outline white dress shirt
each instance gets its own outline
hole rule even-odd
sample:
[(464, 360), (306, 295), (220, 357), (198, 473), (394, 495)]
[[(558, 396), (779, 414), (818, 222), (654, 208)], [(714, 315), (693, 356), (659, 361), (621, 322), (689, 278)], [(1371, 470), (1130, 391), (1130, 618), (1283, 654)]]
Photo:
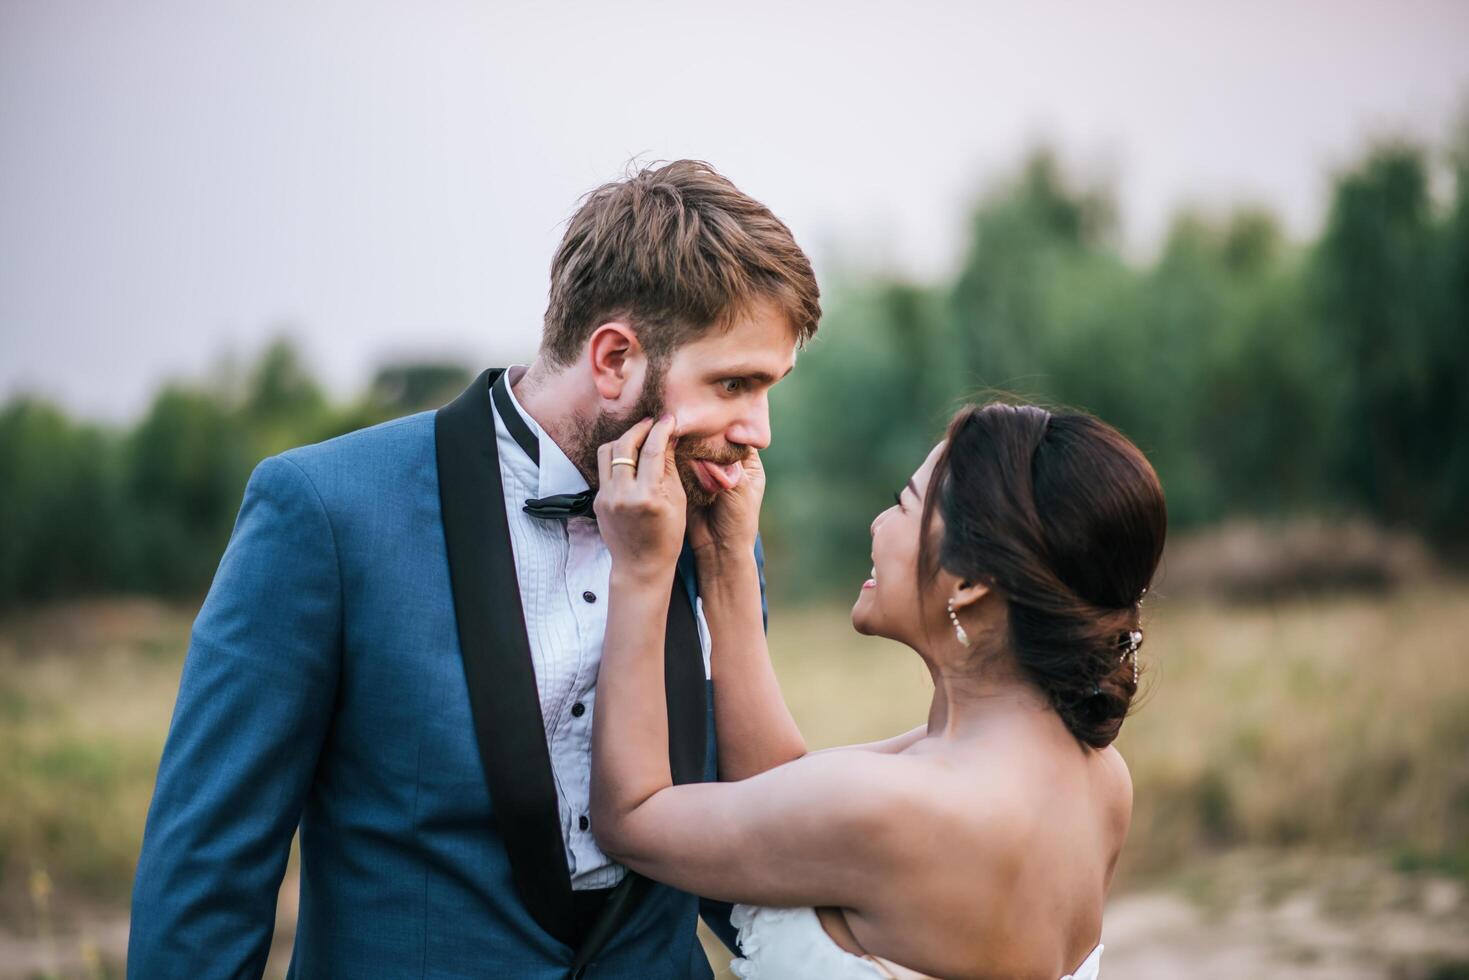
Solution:
[[(573, 890), (609, 887), (622, 880), (626, 869), (610, 861), (597, 846), (589, 826), (590, 757), (595, 688), (605, 634), (611, 558), (592, 517), (576, 517), (565, 521), (534, 518), (522, 510), (526, 499), (585, 491), (589, 486), (573, 463), (509, 392), (513, 404), (538, 442), (539, 468), (514, 439), (493, 403), (499, 459), (512, 549), (558, 801), (562, 833)], [(700, 601), (695, 611), (707, 679), (709, 675), (710, 638)], [(511, 367), (509, 380), (518, 380), (525, 368)]]

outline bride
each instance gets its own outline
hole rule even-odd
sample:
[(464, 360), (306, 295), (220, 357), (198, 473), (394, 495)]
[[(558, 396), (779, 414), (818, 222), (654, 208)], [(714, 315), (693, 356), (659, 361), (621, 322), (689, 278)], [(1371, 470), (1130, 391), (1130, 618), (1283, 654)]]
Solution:
[[(753, 547), (764, 480), (757, 455), (748, 456), (738, 483), (713, 509), (688, 511), (674, 461), (671, 417), (643, 421), (599, 452), (598, 524), (613, 556), (610, 603), (594, 726), (591, 828), (605, 853), (639, 873), (693, 893), (733, 902), (743, 955), (732, 967), (743, 978), (1096, 978), (1104, 900), (1131, 819), (1131, 781), (1114, 741), (1137, 688), (1138, 607), (1159, 561), (1167, 524), (1162, 489), (1142, 453), (1115, 430), (1092, 417), (996, 403), (960, 410), (945, 436), (871, 526), (873, 569), (851, 612), (856, 631), (898, 640), (916, 652), (933, 675), (934, 693), (927, 724), (887, 741), (810, 753), (784, 704), (767, 654)], [(671, 785), (662, 656), (670, 581), (686, 534), (696, 553), (703, 607), (712, 637), (712, 674), (721, 782)]]

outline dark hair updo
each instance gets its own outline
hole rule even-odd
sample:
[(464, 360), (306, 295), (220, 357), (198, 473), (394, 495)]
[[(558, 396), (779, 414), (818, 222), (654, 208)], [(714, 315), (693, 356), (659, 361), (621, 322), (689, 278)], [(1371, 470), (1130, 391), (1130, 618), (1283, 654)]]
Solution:
[[(1129, 655), (1129, 638), (1139, 627), (1140, 603), (1160, 560), (1167, 524), (1164, 496), (1156, 474), (1140, 450), (1112, 427), (1084, 413), (1053, 414), (1035, 406), (994, 403), (962, 408), (949, 424), (946, 446), (937, 459), (924, 504), (919, 572), (931, 577), (940, 567), (965, 580), (987, 583), (1008, 602), (1010, 646), (1020, 670), (1046, 694), (1070, 731), (1084, 744), (1100, 749), (1115, 740), (1137, 690), (1135, 653)], [(944, 528), (935, 561), (929, 531), (935, 509), (943, 516)]]

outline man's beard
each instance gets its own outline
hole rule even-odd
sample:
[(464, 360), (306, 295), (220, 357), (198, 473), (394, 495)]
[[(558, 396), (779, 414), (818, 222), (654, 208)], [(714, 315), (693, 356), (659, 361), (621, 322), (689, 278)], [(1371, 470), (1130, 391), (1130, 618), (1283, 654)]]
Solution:
[[(660, 418), (664, 413), (664, 370), (651, 365), (638, 401), (625, 414), (601, 413), (594, 417), (579, 416), (575, 419), (570, 457), (594, 488), (598, 485), (597, 451), (600, 446), (618, 439), (635, 424), (645, 418)], [(722, 449), (685, 438), (675, 446), (675, 462), (688, 502), (695, 507), (708, 507), (717, 498), (717, 492), (706, 491), (693, 470), (694, 460), (703, 459), (722, 466), (743, 461), (749, 453), (746, 448), (727, 447)]]

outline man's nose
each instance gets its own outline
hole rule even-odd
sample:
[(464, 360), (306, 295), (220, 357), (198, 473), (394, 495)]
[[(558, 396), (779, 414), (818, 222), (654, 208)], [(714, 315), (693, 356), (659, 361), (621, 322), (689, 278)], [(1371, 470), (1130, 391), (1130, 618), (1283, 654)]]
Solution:
[(727, 439), (732, 443), (749, 446), (762, 451), (770, 446), (771, 438), (767, 397), (762, 393), (747, 412), (726, 432)]

